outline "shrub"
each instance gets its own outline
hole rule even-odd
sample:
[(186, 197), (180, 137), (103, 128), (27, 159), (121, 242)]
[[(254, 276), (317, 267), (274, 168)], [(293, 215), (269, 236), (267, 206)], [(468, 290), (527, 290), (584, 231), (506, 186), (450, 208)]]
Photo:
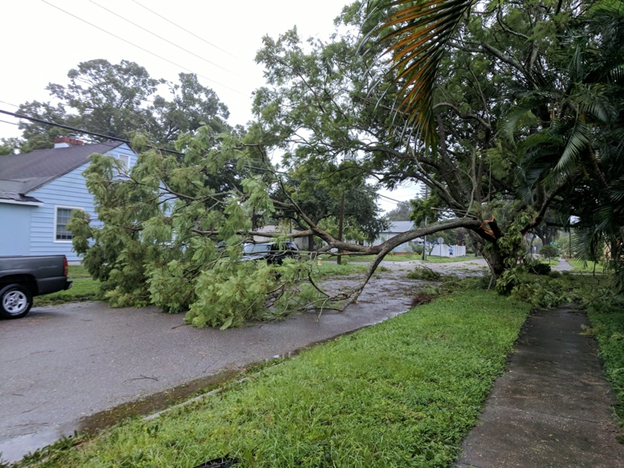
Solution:
[(540, 255), (547, 259), (553, 259), (558, 258), (559, 254), (557, 247), (553, 245), (544, 245), (540, 251)]
[(408, 279), (413, 279), (429, 281), (438, 281), (441, 279), (442, 275), (426, 267), (417, 267), (412, 271), (407, 274)]

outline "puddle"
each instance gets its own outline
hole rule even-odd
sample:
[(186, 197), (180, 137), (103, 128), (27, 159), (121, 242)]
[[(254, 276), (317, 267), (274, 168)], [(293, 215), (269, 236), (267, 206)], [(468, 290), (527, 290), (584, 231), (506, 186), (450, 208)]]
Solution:
[(50, 429), (32, 434), (28, 434), (13, 438), (8, 440), (0, 441), (0, 462), (7, 462), (11, 463), (20, 460), (24, 455), (51, 444), (62, 438), (63, 434), (60, 429)]

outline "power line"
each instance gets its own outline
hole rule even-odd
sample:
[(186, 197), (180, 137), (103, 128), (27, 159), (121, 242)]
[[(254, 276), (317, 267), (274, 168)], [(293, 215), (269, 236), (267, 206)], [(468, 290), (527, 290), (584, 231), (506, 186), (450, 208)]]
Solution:
[(3, 123), (4, 123), (17, 126), (19, 125), (19, 123), (11, 122), (5, 120), (1, 120), (0, 118), (0, 122)]
[[(12, 116), (17, 118), (24, 119), (47, 125), (65, 129), (78, 133), (116, 141), (130, 145), (131, 143), (129, 140), (110, 136), (70, 126), (49, 121), (35, 117), (16, 113), (0, 109), (0, 113)], [(167, 149), (148, 145), (149, 147), (172, 154), (183, 155), (183, 153)]]
[[(49, 121), (35, 117), (16, 113), (0, 109), (0, 113), (21, 119), (24, 119), (47, 125), (65, 129), (78, 133), (116, 141), (130, 145), (132, 144), (129, 140), (110, 136), (70, 126)], [(386, 199), (396, 203), (402, 203), (406, 201), (397, 200), (374, 191), (372, 187), (367, 189), (374, 192), (378, 197)], [(147, 145), (149, 147), (172, 154), (181, 155), (185, 154), (174, 150)], [(264, 170), (281, 174), (287, 174), (286, 172), (257, 167), (255, 166), (245, 166), (249, 169)], [(17, 125), (17, 123), (0, 120), (0, 121), (8, 124)]]
[(53, 4), (46, 0), (40, 0), (43, 2), (59, 10), (64, 13), (77, 19), (103, 32), (137, 48), (149, 54), (180, 68), (203, 78), (209, 81), (241, 95), (246, 96), (245, 94), (235, 89), (197, 73), (189, 69), (144, 48), (110, 32), (71, 13)]
[(242, 79), (247, 80), (247, 78), (240, 75), (209, 60), (167, 39), (147, 29), (117, 13), (97, 3), (93, 0), (90, 0), (93, 4), (101, 8), (119, 18), (144, 31), (172, 45), (177, 48), (202, 60), (209, 64), (214, 66), (229, 73)]
[(19, 106), (2, 100), (0, 100), (0, 103), (8, 105), (14, 107), (18, 108)]
[(137, 1), (138, 0), (133, 0), (136, 4), (148, 11), (164, 20), (198, 39), (211, 46), (239, 60), (242, 60), (229, 52), (221, 48), (190, 31), (179, 25), (162, 15), (158, 13)]

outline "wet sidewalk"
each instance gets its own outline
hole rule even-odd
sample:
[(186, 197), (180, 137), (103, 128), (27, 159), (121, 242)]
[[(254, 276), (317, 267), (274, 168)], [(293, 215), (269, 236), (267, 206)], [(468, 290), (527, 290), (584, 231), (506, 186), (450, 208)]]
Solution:
[(573, 308), (538, 311), (529, 318), (509, 362), (507, 373), (497, 380), (478, 423), (464, 442), (462, 455), (456, 466), (460, 468), (472, 467), (483, 468), (519, 467), (527, 468), (564, 467), (624, 467), (624, 446), (615, 439), (620, 433), (614, 422), (612, 406), (615, 402), (609, 383), (605, 380), (597, 354), (597, 345), (594, 339), (580, 334), (588, 323), (584, 313)]

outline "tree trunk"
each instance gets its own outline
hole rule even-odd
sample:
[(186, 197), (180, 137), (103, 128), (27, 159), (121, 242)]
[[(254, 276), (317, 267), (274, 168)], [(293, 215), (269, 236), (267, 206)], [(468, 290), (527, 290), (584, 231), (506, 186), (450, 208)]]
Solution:
[(506, 258), (502, 253), (495, 242), (494, 243), (485, 241), (483, 238), (473, 231), (469, 231), (469, 234), (472, 239), (474, 246), (485, 259), (492, 274), (496, 278), (500, 276), (506, 270), (505, 263)]

